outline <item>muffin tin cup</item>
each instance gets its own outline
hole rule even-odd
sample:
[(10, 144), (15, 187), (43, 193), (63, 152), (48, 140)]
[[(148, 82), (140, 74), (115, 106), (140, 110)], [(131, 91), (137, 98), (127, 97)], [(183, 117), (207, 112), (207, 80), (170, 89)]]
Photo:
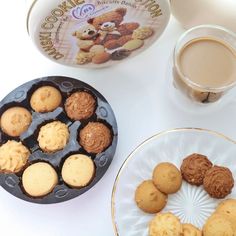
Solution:
[[(63, 202), (74, 198), (84, 193), (94, 186), (103, 176), (111, 163), (114, 156), (117, 144), (118, 134), (116, 119), (111, 107), (105, 98), (96, 90), (87, 84), (81, 81), (72, 78), (59, 76), (49, 76), (30, 81), (20, 86), (7, 95), (0, 103), (0, 117), (9, 107), (20, 106), (26, 108), (32, 113), (32, 122), (28, 130), (19, 137), (10, 137), (0, 130), (0, 146), (10, 140), (21, 141), (31, 152), (27, 165), (18, 173), (14, 174), (0, 174), (0, 183), (3, 188), (10, 193), (15, 196), (26, 201), (42, 204), (47, 204)], [(24, 190), (22, 183), (22, 175), (25, 168), (29, 165), (40, 161), (49, 163), (57, 172), (59, 180), (57, 185), (51, 193), (43, 197), (35, 198), (28, 195)], [(66, 158), (73, 154), (83, 154), (87, 155), (93, 159), (96, 169), (95, 176), (88, 186), (81, 188), (70, 188), (63, 180), (61, 174), (61, 169)], [(100, 154), (95, 154), (87, 153), (79, 143), (78, 135), (80, 130), (88, 123), (96, 121), (101, 122), (111, 129), (112, 137), (112, 141), (109, 147)], [(70, 138), (64, 149), (54, 153), (46, 153), (41, 150), (38, 144), (37, 139), (40, 127), (52, 121), (60, 121), (64, 123), (68, 126), (70, 133)], [(71, 120), (67, 115), (64, 109), (65, 100), (75, 91), (85, 91), (90, 93), (96, 98), (97, 104), (95, 114), (88, 119), (77, 121)], [(30, 103), (30, 98), (34, 91), (40, 87), (47, 85), (55, 87), (61, 92), (63, 98), (60, 106), (52, 112), (46, 113), (38, 113), (32, 110)]]

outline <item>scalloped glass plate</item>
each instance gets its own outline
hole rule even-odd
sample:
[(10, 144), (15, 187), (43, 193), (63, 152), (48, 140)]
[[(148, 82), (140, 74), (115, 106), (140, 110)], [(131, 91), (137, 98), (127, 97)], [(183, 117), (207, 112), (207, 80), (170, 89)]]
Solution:
[[(138, 185), (143, 181), (151, 178), (154, 167), (161, 162), (170, 162), (174, 164), (179, 168), (184, 157), (193, 153), (198, 153), (206, 155), (214, 164), (229, 167), (234, 174), (234, 179), (236, 179), (236, 142), (228, 138), (221, 134), (212, 131), (200, 129), (187, 128), (185, 129), (176, 129), (158, 134), (150, 138), (136, 148), (126, 160), (122, 166), (118, 174), (113, 188), (112, 201), (112, 213), (114, 228), (117, 236), (148, 236), (148, 224), (154, 215), (143, 213), (136, 205), (134, 198), (135, 191)], [(191, 223), (200, 228), (201, 228), (206, 220), (213, 212), (220, 200), (213, 199), (205, 192), (202, 186), (198, 187), (192, 186), (184, 181), (181, 190), (175, 194), (169, 195), (167, 204), (162, 212), (171, 212), (180, 218), (182, 223)], [(236, 186), (227, 198), (236, 198)]]

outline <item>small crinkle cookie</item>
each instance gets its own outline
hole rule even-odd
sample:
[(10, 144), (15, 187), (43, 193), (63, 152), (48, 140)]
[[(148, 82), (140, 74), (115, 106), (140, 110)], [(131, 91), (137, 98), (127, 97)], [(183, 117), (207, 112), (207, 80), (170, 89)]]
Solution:
[(199, 154), (195, 153), (186, 157), (183, 161), (180, 169), (184, 180), (193, 185), (199, 186), (203, 184), (203, 180), (207, 171), (211, 168), (213, 164), (210, 161), (206, 156)]
[(105, 49), (103, 45), (95, 45), (90, 48), (90, 52), (94, 54), (94, 55), (99, 54), (105, 52)]
[(183, 224), (183, 236), (202, 236), (202, 234), (201, 230), (194, 226), (195, 225), (189, 224)]
[(26, 168), (23, 174), (22, 178), (22, 182), (24, 189), (30, 196), (37, 197), (41, 197), (46, 195), (53, 191), (54, 187), (57, 185), (58, 181), (58, 177), (56, 172), (52, 166), (50, 164), (42, 162), (38, 162), (38, 163), (33, 164)]
[(213, 214), (207, 221), (204, 226), (203, 229), (203, 235), (206, 236), (235, 236), (235, 230), (231, 221), (226, 215), (218, 214)]
[(52, 86), (44, 86), (39, 88), (32, 94), (30, 101), (31, 106), (36, 112), (43, 113), (50, 112), (56, 109), (61, 104), (62, 98), (61, 94), (59, 90)]
[(77, 64), (81, 65), (86, 64), (91, 62), (94, 55), (93, 53), (89, 52), (79, 52), (76, 57), (76, 60)]
[(11, 141), (9, 141), (1, 146), (0, 149), (0, 172), (7, 173), (16, 173), (20, 171), (26, 164), (30, 155), (30, 151), (20, 142), (17, 142), (13, 140)]
[(163, 162), (163, 163), (158, 164), (155, 168), (153, 172), (153, 176), (152, 178), (154, 183), (158, 189), (164, 193), (169, 194), (177, 192), (181, 187), (182, 183), (182, 177), (180, 172), (176, 166), (172, 164), (167, 162)]
[(15, 137), (19, 136), (27, 130), (30, 125), (32, 121), (32, 117), (30, 112), (26, 109), (22, 107), (14, 107), (7, 109), (2, 115), (0, 121), (0, 125), (3, 132), (10, 136)]
[(149, 236), (181, 236), (183, 235), (183, 231), (181, 222), (180, 221), (176, 216), (171, 213), (158, 213), (152, 221), (150, 222), (149, 227)]
[(68, 142), (69, 138), (69, 130), (66, 124), (63, 123), (59, 121), (55, 121), (50, 123), (49, 123), (41, 127), (39, 132), (38, 139), (39, 145), (42, 150), (48, 153), (55, 152), (60, 150), (64, 148)]
[(62, 169), (62, 177), (63, 179), (69, 186), (78, 188), (87, 186), (90, 183), (94, 176), (95, 170), (95, 166), (93, 161), (88, 156), (80, 154), (76, 154), (67, 158), (64, 163)]
[(153, 29), (150, 27), (141, 27), (135, 30), (134, 31), (132, 37), (134, 39), (139, 39), (143, 40), (148, 38), (153, 35)]
[(128, 51), (133, 51), (140, 48), (144, 45), (144, 41), (139, 39), (134, 39), (129, 41), (123, 45), (123, 49), (130, 50)]
[(168, 196), (157, 189), (153, 183), (152, 180), (148, 180), (143, 182), (137, 187), (135, 194), (135, 200), (138, 207), (145, 212), (150, 213), (157, 213), (161, 211), (165, 206), (166, 205)]
[(234, 179), (231, 171), (229, 168), (218, 166), (215, 165), (207, 171), (203, 181), (203, 184), (204, 188), (209, 195), (214, 198), (218, 198), (218, 199), (226, 197), (229, 193), (230, 194), (234, 186)]

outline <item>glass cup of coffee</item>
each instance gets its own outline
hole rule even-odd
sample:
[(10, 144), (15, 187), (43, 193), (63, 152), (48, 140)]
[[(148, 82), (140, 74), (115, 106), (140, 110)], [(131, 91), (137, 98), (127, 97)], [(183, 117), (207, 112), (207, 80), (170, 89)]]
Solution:
[(177, 89), (188, 98), (192, 101), (203, 104), (208, 103), (213, 103), (219, 100), (231, 89), (236, 85), (236, 34), (226, 29), (219, 26), (209, 25), (202, 25), (193, 28), (187, 31), (181, 36), (176, 45), (174, 52), (173, 70), (174, 86)]

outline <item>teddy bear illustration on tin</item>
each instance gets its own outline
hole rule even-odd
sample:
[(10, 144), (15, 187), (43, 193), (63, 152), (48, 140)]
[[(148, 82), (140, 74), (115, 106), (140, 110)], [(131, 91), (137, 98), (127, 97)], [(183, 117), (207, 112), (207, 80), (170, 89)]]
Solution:
[(80, 49), (76, 57), (77, 64), (86, 64), (92, 62), (96, 64), (101, 64), (106, 62), (110, 60), (122, 60), (129, 56), (131, 52), (137, 49), (142, 47), (144, 44), (144, 40), (148, 38), (153, 35), (153, 31), (151, 27), (140, 27), (139, 23), (135, 22), (131, 22), (125, 23), (124, 18), (127, 12), (127, 8), (119, 8), (105, 13), (99, 16), (93, 17), (95, 18), (88, 19), (87, 24), (72, 34), (77, 38), (77, 45)]
[(110, 50), (115, 49), (124, 45), (127, 41), (131, 40), (133, 31), (139, 27), (139, 23), (134, 22), (130, 23), (122, 23), (127, 12), (127, 8), (118, 8), (114, 10), (103, 14), (99, 16), (92, 18), (88, 20), (88, 23), (93, 25), (100, 35), (99, 36), (95, 42), (95, 44), (103, 44), (105, 48), (109, 49)]
[(80, 49), (85, 51), (89, 51), (90, 48), (95, 44), (94, 42), (98, 36), (98, 32), (93, 25), (89, 24), (87, 24), (78, 30), (74, 32), (73, 32), (72, 36), (76, 37), (77, 41), (77, 45)]

